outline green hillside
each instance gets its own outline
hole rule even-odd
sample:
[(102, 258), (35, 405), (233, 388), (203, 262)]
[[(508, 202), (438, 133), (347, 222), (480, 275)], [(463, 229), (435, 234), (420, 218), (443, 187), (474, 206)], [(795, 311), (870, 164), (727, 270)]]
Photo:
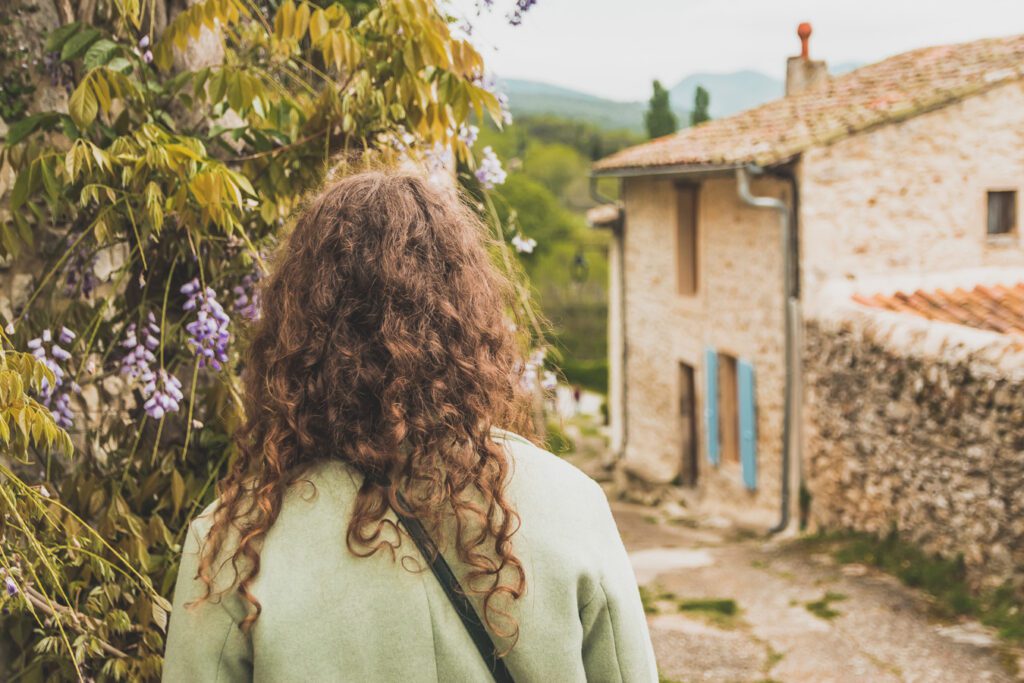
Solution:
[[(644, 132), (643, 115), (647, 107), (647, 101), (616, 101), (570, 89), (539, 82), (514, 79), (502, 80), (503, 91), (508, 95), (513, 115), (549, 115), (586, 122), (608, 130), (622, 129), (637, 133)], [(689, 119), (688, 111), (674, 102), (674, 106), (681, 122)]]

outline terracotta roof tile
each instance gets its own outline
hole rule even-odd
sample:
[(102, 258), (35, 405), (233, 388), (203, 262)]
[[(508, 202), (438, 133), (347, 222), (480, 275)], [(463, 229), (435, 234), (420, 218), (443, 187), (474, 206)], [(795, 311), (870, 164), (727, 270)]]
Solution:
[(1012, 286), (977, 286), (970, 290), (960, 288), (950, 291), (939, 289), (933, 291), (897, 292), (891, 295), (854, 295), (853, 300), (865, 306), (897, 312), (914, 314), (931, 320), (953, 323), (1006, 334), (1024, 335), (1024, 281)]
[(769, 164), (784, 161), (809, 148), (832, 142), (880, 124), (902, 120), (935, 109), (1006, 82), (1024, 78), (1024, 34), (921, 49), (901, 54), (830, 79), (823, 87), (775, 100), (727, 118), (710, 121), (618, 152), (593, 164), (596, 172), (671, 165), (707, 165), (749, 163)]

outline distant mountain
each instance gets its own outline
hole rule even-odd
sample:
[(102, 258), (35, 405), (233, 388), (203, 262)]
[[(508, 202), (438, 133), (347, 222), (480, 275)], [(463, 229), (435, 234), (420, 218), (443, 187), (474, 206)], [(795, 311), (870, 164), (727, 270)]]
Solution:
[(750, 108), (782, 96), (784, 92), (784, 81), (759, 72), (747, 70), (728, 73), (699, 73), (688, 76), (671, 88), (670, 95), (674, 104), (693, 103), (696, 88), (699, 84), (710, 93), (710, 113), (713, 118), (721, 118)]
[[(505, 79), (500, 82), (504, 92), (508, 95), (513, 115), (524, 114), (549, 114), (588, 122), (606, 129), (624, 129), (640, 133), (644, 133), (643, 117), (648, 105), (647, 101), (619, 101), (604, 98), (573, 89), (535, 81), (515, 79)], [(753, 70), (745, 70), (727, 73), (698, 73), (685, 77), (670, 89), (671, 102), (682, 127), (689, 124), (689, 109), (693, 102), (696, 87), (701, 84), (710, 94), (710, 112), (713, 118), (721, 118), (759, 105), (782, 96), (785, 88), (783, 80)], [(855, 62), (845, 62), (831, 66), (830, 71), (834, 76), (846, 73), (862, 65)]]
[(829, 71), (833, 76), (840, 75), (847, 73), (863, 66), (864, 62), (843, 62), (833, 65), (829, 65)]
[[(540, 82), (515, 79), (505, 79), (499, 84), (508, 96), (513, 115), (544, 114), (555, 115), (570, 119), (582, 120), (607, 129), (623, 129), (640, 133), (644, 131), (643, 115), (647, 108), (647, 101), (616, 101), (571, 89)], [(689, 113), (684, 108), (675, 106), (681, 127), (689, 121)]]

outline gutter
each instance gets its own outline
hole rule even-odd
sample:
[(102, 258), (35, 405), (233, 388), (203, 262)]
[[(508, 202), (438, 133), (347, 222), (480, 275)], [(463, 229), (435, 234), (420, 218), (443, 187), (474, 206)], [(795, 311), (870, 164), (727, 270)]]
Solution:
[[(749, 206), (774, 210), (779, 213), (784, 257), (784, 275), (783, 279), (785, 334), (785, 375), (781, 489), (779, 522), (769, 530), (769, 534), (776, 534), (786, 529), (790, 522), (790, 498), (791, 458), (795, 443), (798, 449), (802, 443), (799, 434), (799, 394), (797, 389), (800, 379), (799, 335), (800, 307), (798, 284), (793, 267), (796, 262), (794, 235), (796, 215), (785, 202), (771, 197), (753, 195), (750, 190), (749, 174), (762, 174), (764, 170), (756, 166), (736, 168), (737, 187), (739, 198)], [(796, 179), (789, 173), (788, 177), (795, 191)], [(795, 204), (796, 193), (792, 198)]]

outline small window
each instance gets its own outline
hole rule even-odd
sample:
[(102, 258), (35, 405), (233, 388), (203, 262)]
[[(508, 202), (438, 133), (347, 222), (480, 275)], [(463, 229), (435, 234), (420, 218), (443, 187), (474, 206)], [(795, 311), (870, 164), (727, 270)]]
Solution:
[(739, 430), (737, 360), (735, 356), (720, 353), (718, 366), (719, 416), (719, 432), (722, 463), (740, 463)]
[(696, 295), (698, 282), (697, 207), (697, 186), (679, 183), (676, 187), (677, 203), (677, 237), (676, 241), (678, 290), (680, 294), (689, 296)]
[(988, 191), (987, 196), (987, 233), (991, 236), (1010, 234), (1017, 228), (1017, 191)]

